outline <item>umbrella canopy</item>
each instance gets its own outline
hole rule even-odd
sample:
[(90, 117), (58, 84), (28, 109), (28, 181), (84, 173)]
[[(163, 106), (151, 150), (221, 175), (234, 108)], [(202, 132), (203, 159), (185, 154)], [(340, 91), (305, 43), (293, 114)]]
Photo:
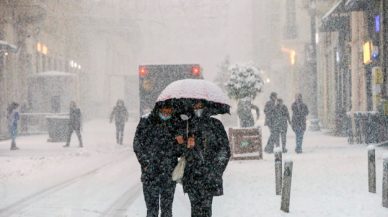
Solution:
[(209, 113), (212, 115), (230, 113), (230, 105), (226, 96), (218, 86), (211, 82), (203, 80), (197, 79), (186, 79), (184, 80), (179, 80), (172, 83), (165, 88), (156, 101), (156, 105), (164, 103), (162, 102), (183, 103), (192, 103), (203, 102), (205, 103)]

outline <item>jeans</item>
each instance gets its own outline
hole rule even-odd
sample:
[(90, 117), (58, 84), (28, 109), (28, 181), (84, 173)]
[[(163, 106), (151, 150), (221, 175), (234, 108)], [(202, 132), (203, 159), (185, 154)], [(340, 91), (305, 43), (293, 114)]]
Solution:
[(268, 140), (267, 144), (265, 148), (265, 151), (269, 152), (273, 152), (274, 147), (275, 143), (277, 148), (279, 145), (279, 130), (275, 129), (271, 127), (269, 127), (270, 131), (270, 136)]
[(161, 213), (161, 217), (172, 217), (172, 207), (176, 185), (176, 182), (171, 180), (161, 184), (160, 185), (152, 183), (147, 182), (143, 182), (143, 191), (147, 209), (147, 217), (159, 217), (159, 203), (160, 205)]
[(122, 144), (123, 140), (123, 136), (125, 123), (123, 122), (116, 122), (116, 135), (117, 143)]
[(286, 139), (287, 131), (281, 130), (280, 133), (280, 135), (282, 143), (282, 148), (286, 148)]
[(16, 135), (17, 137), (18, 130), (17, 126), (12, 126), (14, 127), (9, 128), (9, 131), (12, 139), (12, 143), (15, 143)]
[(296, 149), (294, 150), (298, 151), (302, 151), (302, 146), (304, 131), (295, 131), (296, 137)]
[(213, 196), (208, 196), (200, 195), (193, 193), (188, 193), (191, 205), (191, 217), (211, 217), (212, 215), (212, 204)]

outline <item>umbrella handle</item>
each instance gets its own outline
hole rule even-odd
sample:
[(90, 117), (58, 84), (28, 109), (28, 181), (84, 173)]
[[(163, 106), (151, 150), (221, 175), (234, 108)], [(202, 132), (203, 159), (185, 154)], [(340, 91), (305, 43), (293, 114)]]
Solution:
[(187, 128), (186, 128), (187, 140), (189, 138), (188, 135), (188, 119), (187, 122)]

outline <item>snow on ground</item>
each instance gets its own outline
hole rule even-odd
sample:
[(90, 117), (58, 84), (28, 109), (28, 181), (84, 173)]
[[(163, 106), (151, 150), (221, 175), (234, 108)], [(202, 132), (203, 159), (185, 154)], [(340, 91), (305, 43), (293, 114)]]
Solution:
[[(63, 148), (64, 143), (47, 143), (48, 135), (18, 137), (16, 142), (20, 150), (16, 151), (9, 151), (10, 145), (10, 140), (0, 142), (0, 163), (1, 167), (0, 174), (0, 193), (2, 200), (0, 200), (0, 209), (15, 203), (28, 196), (39, 193), (49, 187), (57, 185), (67, 180), (78, 177), (110, 163), (115, 163), (123, 160), (127, 158), (136, 159), (132, 149), (132, 142), (136, 123), (129, 123), (125, 129), (124, 145), (119, 145), (115, 143), (115, 124), (109, 124), (108, 120), (98, 120), (86, 123), (82, 133), (84, 149), (78, 147), (78, 139), (73, 132), (70, 148)], [(99, 180), (94, 180), (94, 182), (99, 182)]]
[[(0, 216), (146, 216), (146, 209), (140, 181), (140, 168), (132, 149), (132, 141), (137, 122), (130, 122), (126, 126), (123, 146), (115, 144), (115, 126), (106, 120), (97, 120), (85, 123), (83, 135), (85, 148), (79, 148), (77, 139), (74, 134), (70, 148), (63, 148), (64, 143), (47, 143), (47, 135), (17, 137), (17, 143), (21, 150), (17, 151), (9, 151), (10, 141), (0, 141)], [(289, 128), (287, 146), (289, 152), (283, 155), (283, 159), (290, 156), (294, 162), (291, 194), (290, 213), (285, 213), (280, 210), (281, 196), (275, 195), (274, 155), (264, 153), (264, 160), (246, 161), (231, 161), (224, 174), (224, 196), (214, 198), (213, 207), (213, 217), (290, 216), (388, 216), (388, 209), (382, 207), (382, 155), (388, 151), (386, 148), (376, 147), (377, 193), (373, 194), (368, 192), (367, 158), (367, 145), (347, 145), (347, 138), (332, 137), (326, 132), (306, 132), (302, 154), (295, 154), (295, 136)], [(190, 205), (187, 195), (183, 194), (182, 185), (177, 185), (173, 211), (175, 216), (181, 217), (190, 216)], [(263, 143), (266, 144), (269, 134), (268, 128), (263, 126)], [(264, 125), (260, 120), (259, 125)]]

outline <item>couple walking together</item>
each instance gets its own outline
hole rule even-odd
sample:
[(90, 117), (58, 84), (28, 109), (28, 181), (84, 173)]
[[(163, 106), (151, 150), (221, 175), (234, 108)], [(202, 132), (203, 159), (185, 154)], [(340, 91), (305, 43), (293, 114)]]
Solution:
[(191, 105), (191, 113), (189, 119), (185, 121), (180, 118), (176, 110), (171, 103), (165, 102), (158, 104), (149, 115), (142, 117), (137, 128), (134, 140), (134, 150), (141, 166), (141, 179), (143, 186), (143, 191), (147, 209), (147, 217), (157, 217), (159, 213), (159, 203), (162, 217), (172, 217), (172, 207), (176, 185), (176, 182), (172, 180), (172, 174), (178, 163), (178, 158), (184, 156), (186, 160), (186, 164), (184, 168), (184, 174), (181, 180), (184, 192), (188, 194), (191, 205), (191, 217), (210, 217), (212, 214), (212, 204), (213, 196), (219, 196), (223, 195), (223, 185), (222, 176), (230, 157), (230, 151), (228, 138), (224, 127), (220, 121), (211, 117), (208, 108), (208, 102), (201, 100), (192, 100)]
[(279, 146), (279, 136), (281, 137), (282, 143), (282, 149), (283, 153), (287, 153), (286, 144), (286, 137), (288, 125), (287, 122), (292, 126), (292, 128), (296, 135), (296, 144), (295, 153), (302, 153), (302, 145), (304, 132), (306, 131), (306, 116), (308, 115), (309, 111), (307, 107), (303, 102), (301, 93), (295, 96), (295, 101), (292, 105), (292, 120), (290, 120), (290, 116), (287, 107), (283, 104), (283, 100), (277, 97), (277, 93), (273, 92), (270, 96), (271, 100), (266, 103), (264, 111), (266, 117), (265, 121), (265, 125), (269, 127), (270, 131), (270, 136), (268, 140), (267, 144), (265, 148), (265, 152), (269, 153), (273, 153), (274, 145)]

